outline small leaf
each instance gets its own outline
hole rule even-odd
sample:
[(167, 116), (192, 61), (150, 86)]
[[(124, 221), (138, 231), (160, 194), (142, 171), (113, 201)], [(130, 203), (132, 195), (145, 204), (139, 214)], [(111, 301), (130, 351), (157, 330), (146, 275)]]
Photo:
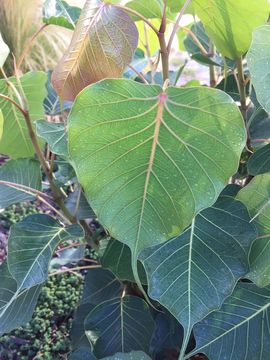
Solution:
[(48, 269), (51, 258), (55, 249), (60, 242), (83, 237), (83, 229), (77, 224), (64, 228), (58, 222), (48, 215), (42, 214), (37, 214), (28, 216), (20, 222), (12, 225), (8, 243), (8, 264), (11, 274), (16, 281), (20, 290), (40, 284), (46, 281), (48, 274)]
[(76, 215), (79, 220), (92, 218), (96, 218), (96, 216), (94, 212), (87, 201), (84, 194), (81, 189), (77, 188), (76, 187), (75, 191), (69, 194), (65, 201), (65, 205), (70, 212), (74, 215)]
[(72, 326), (71, 334), (73, 347), (77, 348), (81, 346), (89, 345), (89, 341), (87, 339), (85, 335), (84, 320), (93, 309), (97, 305), (105, 300), (109, 300), (113, 298), (119, 298), (123, 291), (122, 283), (109, 271), (105, 269), (100, 268), (96, 269), (92, 269), (86, 274), (85, 280), (83, 294), (80, 304), (75, 314), (74, 320)]
[(46, 115), (52, 116), (61, 115), (63, 112), (71, 109), (73, 103), (69, 101), (65, 101), (61, 104), (59, 97), (55, 91), (52, 85), (51, 80), (52, 71), (47, 71), (48, 78), (46, 83), (46, 87), (48, 95), (46, 97), (43, 102), (43, 104), (45, 111)]
[(40, 120), (36, 122), (36, 131), (38, 136), (42, 138), (47, 142), (49, 146), (51, 151), (55, 154), (66, 157), (68, 157), (67, 140), (67, 138), (66, 127), (64, 123), (56, 123), (43, 120)]
[(249, 159), (247, 165), (248, 169), (248, 173), (255, 176), (256, 175), (262, 174), (270, 171), (270, 144), (269, 144), (265, 146), (256, 151)]
[(116, 353), (115, 355), (104, 358), (102, 359), (105, 360), (151, 360), (151, 358), (147, 355), (141, 351), (132, 351), (129, 353)]
[(84, 256), (85, 250), (85, 246), (83, 245), (82, 245), (74, 247), (63, 250), (58, 253), (58, 256), (53, 258), (50, 263), (50, 269), (57, 269), (61, 268), (61, 267), (72, 263), (76, 263), (80, 261)]
[[(7, 101), (0, 98), (0, 105), (5, 121), (4, 120), (3, 135), (0, 144), (0, 153), (7, 155), (13, 158), (21, 158), (32, 157), (35, 153), (27, 128), (23, 115), (14, 105)], [(47, 78), (46, 74), (42, 72), (30, 72), (20, 77), (21, 84), (28, 102), (30, 117), (33, 122), (44, 117), (43, 101), (46, 95), (46, 90), (45, 86)], [(1, 93), (11, 98), (15, 101), (18, 101), (7, 84), (5, 79), (0, 79), (0, 93)], [(16, 79), (13, 77), (8, 79), (17, 87), (19, 86)]]
[(250, 254), (250, 273), (248, 274), (248, 278), (259, 286), (267, 286), (270, 282), (270, 222), (270, 189), (269, 185), (270, 181), (270, 174), (268, 173), (263, 175), (259, 175), (252, 179), (250, 183), (238, 193), (237, 198), (238, 199), (245, 204), (258, 230), (258, 237), (252, 246)]
[(226, 299), (220, 310), (213, 312), (201, 322), (194, 327), (194, 333), (196, 341), (196, 348), (192, 353), (187, 355), (184, 359), (189, 359), (191, 354), (200, 353), (206, 354), (209, 360), (216, 360), (218, 355), (219, 360), (261, 359), (265, 360), (269, 358), (270, 342), (269, 316), (270, 316), (270, 288), (260, 289), (253, 284), (243, 283), (239, 283), (236, 287), (232, 295)]
[(123, 73), (127, 65), (131, 62), (138, 43), (138, 34), (136, 26), (124, 11), (109, 4), (104, 4), (99, 0), (87, 0), (83, 9), (72, 39), (69, 48), (55, 69), (52, 76), (52, 84), (62, 100), (68, 100), (73, 101), (78, 93), (88, 85), (109, 77), (113, 78), (118, 77)]
[[(130, 248), (126, 245), (114, 239), (106, 239), (102, 241), (102, 245), (105, 246), (104, 252), (101, 258), (101, 262), (103, 267), (111, 270), (119, 280), (125, 281), (136, 282), (133, 273), (131, 265), (131, 253)], [(139, 276), (142, 284), (147, 284), (147, 281), (145, 271), (141, 263), (139, 261), (138, 268)]]
[(207, 314), (221, 306), (224, 300), (232, 291), (238, 279), (246, 274), (249, 270), (248, 261), (248, 256), (251, 244), (257, 236), (256, 228), (249, 223), (250, 217), (244, 205), (230, 197), (221, 196), (217, 202), (210, 208), (203, 210), (194, 220), (191, 227), (178, 237), (158, 247), (146, 249), (140, 256), (147, 273), (149, 286), (149, 296), (158, 301), (170, 311), (182, 325), (185, 330), (184, 347), (187, 344), (193, 325), (203, 319)]
[(128, 352), (134, 350), (140, 350), (145, 352), (149, 351), (150, 342), (154, 328), (154, 323), (147, 304), (143, 299), (133, 296), (127, 296), (105, 301), (95, 307), (90, 313), (85, 320), (86, 335), (92, 344), (94, 354), (99, 358), (112, 355), (118, 352)]
[(34, 192), (30, 191), (32, 189), (41, 191), (41, 175), (40, 164), (38, 161), (31, 159), (19, 159), (17, 160), (10, 160), (3, 164), (0, 168), (0, 209), (5, 208), (13, 204), (25, 201), (34, 199)]
[(96, 360), (96, 358), (92, 353), (90, 347), (82, 346), (74, 352), (69, 356), (68, 360)]
[(269, 85), (270, 73), (270, 26), (266, 25), (258, 28), (254, 31), (252, 43), (247, 55), (247, 59), (248, 67), (250, 71), (253, 85), (256, 91), (256, 94), (259, 102), (268, 113), (270, 113), (270, 108), (269, 93), (270, 89)]
[(270, 7), (268, 0), (238, 0), (237, 2), (234, 0), (217, 0), (213, 1), (205, 0), (193, 0), (192, 2), (196, 13), (204, 25), (206, 31), (215, 44), (218, 50), (222, 55), (234, 60), (246, 53), (250, 45), (252, 36), (252, 31), (258, 26), (266, 23), (268, 18)]
[(7, 333), (16, 328), (24, 325), (31, 320), (32, 315), (34, 311), (37, 301), (42, 286), (38, 285), (31, 288), (20, 291), (17, 290), (17, 286), (16, 282), (12, 277), (8, 269), (7, 263), (5, 261), (0, 267), (0, 337), (5, 333)]
[(198, 212), (214, 203), (230, 177), (237, 171), (240, 156), (246, 140), (246, 134), (242, 118), (237, 107), (228, 95), (220, 91), (203, 87), (180, 88), (170, 87), (164, 93), (160, 86), (140, 84), (126, 79), (112, 79), (102, 81), (83, 90), (77, 98), (68, 121), (69, 150), (79, 181), (99, 220), (108, 230), (111, 236), (129, 246), (132, 252), (132, 264), (136, 282), (137, 258), (140, 251), (150, 246), (156, 245), (180, 234)]
[[(221, 90), (225, 92), (232, 97), (234, 101), (240, 101), (240, 98), (238, 86), (234, 75), (232, 74), (230, 75), (226, 75), (226, 77), (221, 80), (217, 85), (216, 88)], [(246, 96), (249, 96), (250, 85), (250, 81), (248, 80), (247, 80), (246, 89)], [(246, 78), (244, 79), (248, 79), (246, 75)]]
[(43, 23), (50, 25), (56, 25), (64, 27), (73, 30), (75, 27), (75, 25), (79, 18), (81, 12), (80, 8), (68, 5), (66, 1), (60, 0), (45, 0), (43, 6)]
[(10, 50), (6, 43), (4, 41), (0, 32), (0, 68), (2, 68), (10, 52)]

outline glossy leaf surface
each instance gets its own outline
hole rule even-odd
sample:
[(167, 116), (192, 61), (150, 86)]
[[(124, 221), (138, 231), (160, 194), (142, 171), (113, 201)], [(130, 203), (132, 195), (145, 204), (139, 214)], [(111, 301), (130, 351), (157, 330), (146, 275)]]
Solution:
[(83, 237), (83, 229), (77, 224), (64, 228), (58, 222), (48, 215), (42, 214), (28, 216), (21, 221), (12, 226), (8, 243), (8, 266), (13, 277), (16, 281), (20, 290), (31, 287), (44, 282), (47, 278), (49, 264), (55, 249), (60, 242)]
[(251, 271), (247, 277), (259, 286), (267, 286), (270, 282), (270, 222), (270, 186), (269, 188), (270, 180), (270, 174), (268, 173), (263, 175), (259, 175), (252, 179), (250, 183), (238, 193), (237, 198), (244, 203), (249, 211), (254, 223), (258, 230), (258, 237), (253, 244), (250, 255), (250, 265)]
[(154, 328), (154, 323), (147, 304), (143, 299), (131, 295), (105, 301), (98, 305), (93, 309), (85, 320), (85, 328), (88, 339), (92, 342), (94, 354), (99, 358), (113, 355), (117, 352), (128, 352), (134, 350), (140, 350), (145, 352), (149, 351), (150, 342)]
[(266, 25), (258, 28), (254, 31), (252, 43), (247, 56), (248, 67), (250, 71), (252, 79), (252, 82), (256, 91), (257, 98), (259, 102), (268, 113), (270, 113), (270, 88), (269, 84), (270, 74), (270, 25)]
[(17, 283), (12, 277), (8, 269), (7, 263), (5, 261), (0, 267), (0, 336), (20, 326), (25, 325), (29, 321), (30, 321), (36, 305), (39, 294), (41, 289), (41, 285), (20, 291), (17, 290)]
[(36, 131), (38, 136), (42, 138), (47, 142), (49, 146), (51, 151), (55, 154), (66, 157), (68, 157), (67, 140), (67, 136), (65, 123), (57, 123), (51, 122), (44, 120), (40, 120), (36, 122)]
[[(197, 346), (193, 353), (202, 352), (206, 354), (210, 360), (216, 360), (218, 355), (218, 360), (227, 360), (225, 359), (238, 360), (242, 359), (251, 360), (256, 359), (267, 360), (269, 356), (270, 346), (270, 331), (269, 327), (270, 305), (270, 292), (269, 288), (262, 289), (258, 288), (253, 284), (242, 283), (237, 285), (232, 295), (227, 298), (219, 311), (213, 312), (200, 323), (194, 326), (194, 332)], [(186, 359), (190, 358), (187, 355)]]
[(182, 88), (169, 87), (164, 93), (160, 86), (143, 85), (129, 80), (105, 80), (87, 88), (77, 98), (69, 118), (68, 126), (69, 150), (79, 181), (84, 189), (85, 193), (100, 221), (109, 231), (111, 236), (130, 246), (133, 256), (133, 271), (136, 267), (137, 255), (144, 248), (161, 243), (181, 233), (199, 211), (213, 204), (231, 176), (236, 172), (246, 136), (242, 118), (237, 107), (229, 96), (222, 92), (202, 87)]
[(250, 45), (253, 31), (257, 26), (264, 24), (267, 20), (270, 8), (270, 5), (267, 0), (238, 0), (237, 2), (234, 0), (217, 0), (213, 1), (205, 0), (193, 0), (193, 4), (196, 13), (205, 26), (206, 31), (215, 44), (218, 50), (225, 56), (231, 59), (237, 59), (247, 51)]
[(255, 176), (256, 175), (262, 174), (270, 171), (270, 144), (267, 145), (257, 150), (250, 158), (247, 165), (248, 169), (248, 173)]
[[(5, 120), (3, 130), (3, 135), (0, 141), (0, 153), (7, 155), (12, 158), (19, 158), (32, 157), (34, 154), (34, 149), (31, 142), (23, 115), (16, 107), (9, 102), (3, 99), (0, 99), (0, 109), (1, 109)], [(46, 74), (42, 72), (30, 72), (20, 77), (21, 84), (28, 102), (30, 117), (33, 122), (44, 117), (43, 102), (46, 95), (46, 90), (45, 86), (47, 78)], [(0, 92), (16, 101), (18, 101), (4, 79), (0, 79)], [(15, 78), (8, 79), (17, 87), (19, 87)]]
[(31, 159), (19, 159), (17, 160), (10, 160), (3, 164), (0, 168), (0, 208), (5, 208), (10, 205), (25, 201), (34, 199), (34, 194), (31, 190), (33, 189), (41, 191), (41, 175), (40, 164), (38, 161)]
[(248, 260), (248, 255), (251, 244), (257, 235), (255, 227), (249, 223), (250, 218), (246, 208), (242, 203), (227, 196), (221, 196), (217, 202), (210, 208), (203, 210), (194, 220), (191, 227), (178, 237), (169, 241), (158, 247), (146, 249), (140, 256), (147, 273), (149, 286), (149, 296), (158, 301), (170, 311), (184, 327), (186, 336), (189, 337), (193, 325), (203, 319), (208, 313), (220, 307), (225, 298), (231, 293), (238, 279), (249, 271)]
[(138, 34), (136, 26), (127, 14), (122, 10), (111, 5), (104, 4), (99, 0), (87, 0), (83, 9), (68, 50), (64, 55), (55, 69), (52, 76), (52, 83), (61, 100), (74, 100), (77, 94), (88, 85), (105, 78), (115, 78), (120, 76), (132, 59), (138, 43)]

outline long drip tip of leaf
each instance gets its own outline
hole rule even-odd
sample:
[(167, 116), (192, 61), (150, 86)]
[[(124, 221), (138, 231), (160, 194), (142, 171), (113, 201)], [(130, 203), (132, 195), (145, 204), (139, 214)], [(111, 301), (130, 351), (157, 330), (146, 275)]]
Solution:
[(134, 278), (137, 285), (139, 289), (143, 295), (145, 300), (148, 304), (150, 306), (156, 310), (157, 310), (151, 302), (147, 294), (142, 285), (141, 281), (139, 277), (138, 270), (138, 257), (136, 253), (132, 252), (132, 262), (131, 260), (132, 265), (132, 269)]

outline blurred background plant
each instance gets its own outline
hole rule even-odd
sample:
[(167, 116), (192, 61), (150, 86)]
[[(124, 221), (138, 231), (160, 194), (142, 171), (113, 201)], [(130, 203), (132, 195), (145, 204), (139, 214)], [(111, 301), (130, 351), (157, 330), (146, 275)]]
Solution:
[[(29, 43), (29, 41), (36, 32), (38, 32), (42, 25), (42, 6), (43, 0), (0, 0), (0, 31), (4, 40), (10, 48), (11, 52), (4, 68), (8, 76), (13, 73), (13, 55), (16, 57), (17, 64)], [(44, 29), (33, 42), (31, 48), (27, 52), (21, 68), (22, 72), (33, 70), (42, 70), (46, 71), (54, 68), (68, 45), (73, 32), (62, 28), (53, 26), (49, 26)]]

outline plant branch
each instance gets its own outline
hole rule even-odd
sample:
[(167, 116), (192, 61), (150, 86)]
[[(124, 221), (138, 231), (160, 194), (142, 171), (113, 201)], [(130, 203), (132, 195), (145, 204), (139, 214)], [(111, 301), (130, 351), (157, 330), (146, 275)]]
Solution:
[(89, 265), (85, 266), (71, 268), (61, 269), (50, 273), (49, 276), (54, 276), (59, 274), (68, 272), (79, 271), (83, 270), (92, 269), (101, 268), (101, 265)]
[(0, 180), (0, 185), (3, 185), (11, 187), (22, 191), (23, 192), (27, 193), (34, 196), (40, 196), (48, 198), (49, 200), (53, 200), (53, 198), (48, 195), (47, 194), (35, 189), (29, 187), (24, 185), (11, 182), (3, 180)]
[(174, 38), (175, 35), (179, 27), (179, 26), (181, 19), (190, 3), (191, 3), (191, 0), (186, 0), (184, 5), (180, 11), (178, 16), (177, 18), (171, 34), (168, 42), (167, 49), (168, 53), (170, 54), (171, 49)]
[(12, 103), (24, 116), (25, 112), (21, 106), (22, 105), (20, 105), (15, 101), (11, 98), (3, 94), (0, 94), (0, 98), (1, 98), (11, 103)]
[(124, 6), (118, 4), (114, 4), (113, 6), (123, 10), (130, 13), (131, 14), (138, 17), (143, 21), (158, 35), (158, 30), (148, 19), (138, 12), (134, 10)]
[(33, 43), (38, 36), (48, 25), (49, 24), (43, 24), (33, 35), (29, 40), (25, 47), (23, 52), (21, 56), (18, 61), (18, 62), (16, 66), (17, 70), (21, 70), (20, 69), (25, 58), (25, 57), (30, 49)]
[(160, 28), (158, 33), (158, 37), (160, 46), (160, 51), (162, 64), (163, 78), (163, 82), (165, 82), (168, 78), (169, 80), (169, 53), (167, 47), (165, 38), (165, 34), (167, 22), (166, 18), (167, 0), (165, 0), (164, 3), (164, 9), (161, 23)]
[(148, 82), (141, 72), (137, 71), (130, 63), (128, 66), (133, 72), (137, 74), (137, 76), (144, 82), (142, 83), (149, 84)]
[[(215, 67), (214, 65), (210, 64), (209, 67), (210, 84), (211, 87), (215, 87), (217, 83)], [(210, 42), (209, 51), (209, 55), (212, 56), (213, 56), (215, 52), (215, 48), (212, 42)]]

